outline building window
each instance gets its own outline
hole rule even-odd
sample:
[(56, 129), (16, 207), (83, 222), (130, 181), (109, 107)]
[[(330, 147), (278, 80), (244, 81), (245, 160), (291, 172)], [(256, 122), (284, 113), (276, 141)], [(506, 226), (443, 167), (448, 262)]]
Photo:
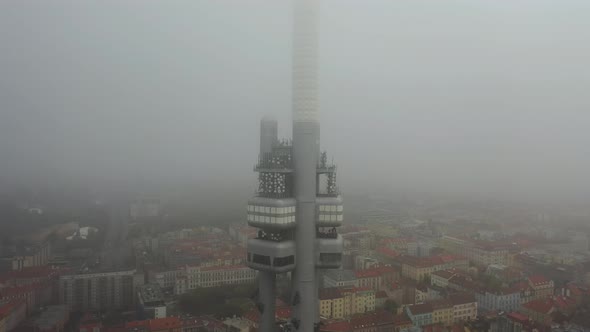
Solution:
[(291, 256), (281, 257), (275, 257), (273, 261), (273, 266), (277, 267), (281, 267), (294, 264), (294, 255), (289, 255)]
[(261, 255), (257, 254), (254, 254), (252, 259), (253, 263), (270, 266), (271, 265), (270, 256)]

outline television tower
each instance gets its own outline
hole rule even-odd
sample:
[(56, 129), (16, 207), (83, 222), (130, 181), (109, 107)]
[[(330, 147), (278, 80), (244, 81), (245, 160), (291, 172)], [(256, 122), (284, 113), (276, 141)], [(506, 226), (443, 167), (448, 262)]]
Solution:
[(342, 258), (342, 239), (335, 229), (343, 222), (343, 204), (336, 183), (336, 166), (328, 162), (326, 152), (320, 152), (320, 127), (318, 115), (317, 61), (318, 37), (317, 31), (318, 19), (317, 7), (319, 0), (293, 0), (293, 124), (293, 141), (278, 140), (276, 120), (267, 117), (262, 119), (259, 163), (254, 168), (259, 174), (259, 187), (255, 197), (248, 202), (247, 219), (250, 226), (259, 228), (257, 237), (248, 241), (247, 260), (250, 267), (259, 271), (259, 287), (257, 302), (261, 315), (260, 328), (262, 332), (271, 332), (277, 329), (275, 322), (276, 273), (291, 273), (291, 303), (294, 315), (288, 325), (293, 331), (312, 332), (319, 330), (318, 269), (340, 268)]

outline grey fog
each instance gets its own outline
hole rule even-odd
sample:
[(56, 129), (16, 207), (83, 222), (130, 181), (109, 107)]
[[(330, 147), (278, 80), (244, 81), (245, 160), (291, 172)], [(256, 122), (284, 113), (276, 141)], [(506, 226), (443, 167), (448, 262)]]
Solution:
[[(216, 195), (238, 194), (245, 200), (256, 187), (251, 168), (256, 161), (259, 119), (270, 114), (280, 121), (280, 135), (290, 137), (291, 99), (291, 14), (289, 1), (263, 0), (131, 1), (42, 1), (4, 0), (0, 4), (0, 185), (3, 192), (16, 188), (107, 187), (134, 187), (139, 191), (154, 188), (191, 188)], [(320, 110), (322, 126), (322, 145), (338, 163), (342, 193), (416, 193), (489, 197), (537, 202), (586, 204), (590, 195), (590, 2), (585, 0), (449, 1), (401, 0), (322, 0), (320, 34)]]

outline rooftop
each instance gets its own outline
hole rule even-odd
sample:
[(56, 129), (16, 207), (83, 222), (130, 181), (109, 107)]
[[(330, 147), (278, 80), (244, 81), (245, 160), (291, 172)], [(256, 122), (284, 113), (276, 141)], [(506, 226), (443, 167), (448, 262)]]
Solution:
[(530, 302), (522, 304), (522, 307), (528, 310), (543, 314), (547, 314), (551, 313), (554, 309), (554, 305), (552, 300), (548, 299), (537, 299), (539, 300), (534, 300)]
[(428, 303), (425, 303), (421, 304), (416, 304), (408, 307), (408, 309), (412, 314), (413, 315), (421, 315), (425, 314), (432, 313), (433, 309), (432, 305)]
[(451, 278), (455, 275), (455, 272), (452, 270), (440, 270), (438, 271), (432, 272), (431, 274), (436, 276), (447, 280)]
[(338, 282), (347, 281), (352, 281), (356, 280), (356, 277), (354, 272), (350, 270), (341, 270), (331, 269), (333, 270), (329, 270), (325, 271), (324, 276)]
[(66, 270), (47, 266), (40, 266), (38, 267), (26, 267), (20, 270), (15, 270), (0, 274), (0, 280), (4, 280), (23, 279), (32, 279), (47, 278), (51, 277), (56, 276), (60, 273)]
[(163, 301), (163, 293), (159, 285), (157, 284), (149, 283), (151, 284), (147, 284), (140, 286), (139, 291), (140, 296), (142, 299), (144, 303), (149, 303), (154, 302)]
[(24, 299), (12, 299), (14, 300), (3, 301), (0, 305), (0, 318), (6, 316), (11, 313), (13, 309), (22, 304), (24, 304)]
[(226, 266), (228, 265), (225, 265), (221, 266), (217, 266), (203, 267), (199, 270), (204, 271), (213, 271), (232, 270), (245, 269), (249, 269), (247, 266), (243, 265), (232, 265)]
[(512, 320), (515, 321), (522, 323), (526, 323), (529, 321), (529, 317), (528, 316), (518, 312), (512, 312), (507, 314), (507, 317)]
[(364, 328), (373, 326), (377, 326), (389, 324), (393, 324), (394, 320), (394, 316), (392, 313), (385, 311), (376, 311), (376, 312), (358, 315), (355, 316), (350, 319), (350, 323), (354, 330), (355, 329)]
[(355, 270), (354, 273), (356, 277), (357, 278), (378, 277), (384, 274), (391, 273), (395, 273), (396, 269), (390, 266), (377, 266), (379, 267), (368, 268), (370, 269), (359, 270)]
[(321, 325), (321, 331), (332, 332), (343, 332), (352, 331), (352, 327), (349, 321), (334, 321), (332, 322), (325, 323), (322, 327)]
[(528, 276), (528, 280), (531, 285), (535, 286), (542, 285), (550, 283), (550, 280), (545, 277), (546, 276), (540, 275), (533, 275), (529, 277)]
[(475, 295), (471, 293), (454, 293), (456, 294), (451, 294), (449, 295), (449, 299), (453, 305), (459, 305), (463, 304), (474, 303), (476, 302)]
[(32, 325), (42, 330), (48, 330), (60, 325), (64, 324), (68, 321), (69, 317), (69, 309), (67, 305), (51, 305), (46, 308), (39, 316), (32, 321)]

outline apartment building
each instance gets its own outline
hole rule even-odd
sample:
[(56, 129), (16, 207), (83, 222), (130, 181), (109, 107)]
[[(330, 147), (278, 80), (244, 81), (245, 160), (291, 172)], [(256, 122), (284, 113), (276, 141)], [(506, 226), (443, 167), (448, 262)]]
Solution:
[(511, 245), (506, 243), (489, 241), (478, 241), (471, 239), (459, 237), (454, 237), (446, 235), (441, 239), (440, 246), (451, 253), (466, 257), (469, 261), (477, 265), (486, 267), (492, 264), (504, 265), (508, 265), (512, 264), (512, 257), (510, 253)]
[(433, 272), (450, 269), (466, 270), (468, 266), (468, 262), (464, 257), (452, 255), (438, 255), (440, 256), (422, 257), (404, 256), (399, 259), (402, 269), (402, 276), (417, 281), (421, 281), (427, 277), (430, 277)]
[(134, 270), (117, 271), (94, 273), (88, 273), (68, 274), (60, 276), (59, 283), (59, 299), (61, 304), (67, 304), (72, 311), (88, 311), (112, 309), (125, 309), (134, 308), (136, 301), (136, 296), (139, 286), (144, 285), (144, 275)]
[(362, 270), (358, 270), (354, 271), (355, 277), (357, 280), (357, 285), (360, 287), (370, 287), (375, 290), (379, 290), (389, 286), (393, 282), (399, 280), (400, 274), (398, 270), (388, 265), (378, 266)]
[(475, 320), (478, 312), (478, 308), (476, 300), (474, 294), (462, 293), (452, 294), (448, 298), (453, 306), (453, 321), (456, 322), (468, 321)]
[(457, 322), (468, 321), (476, 319), (477, 315), (477, 302), (472, 294), (463, 293), (451, 294), (447, 299), (434, 300), (405, 307), (405, 311), (416, 327), (420, 327), (433, 324), (440, 324), (445, 326), (449, 326)]
[(319, 294), (320, 300), (320, 316), (329, 319), (344, 319), (356, 314), (360, 314), (375, 311), (376, 300), (375, 297), (375, 291), (369, 287), (342, 287), (340, 288), (327, 288), (321, 289)]
[(207, 267), (195, 266), (186, 266), (183, 273), (176, 277), (174, 289), (176, 294), (181, 294), (189, 290), (195, 289), (199, 287), (213, 287), (226, 285), (241, 284), (253, 282), (256, 280), (257, 273), (258, 272), (242, 265), (236, 265), (232, 266), (211, 266)]

